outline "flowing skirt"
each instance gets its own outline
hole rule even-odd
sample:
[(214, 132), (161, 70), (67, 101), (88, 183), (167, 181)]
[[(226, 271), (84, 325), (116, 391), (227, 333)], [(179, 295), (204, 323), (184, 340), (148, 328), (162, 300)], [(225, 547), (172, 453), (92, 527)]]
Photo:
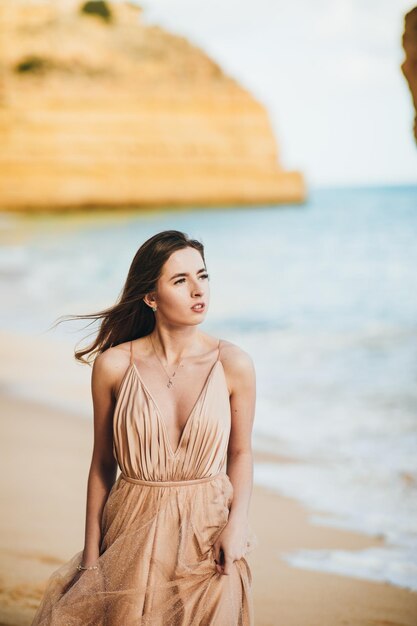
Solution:
[[(254, 622), (251, 590), (252, 578), (248, 561), (243, 557), (233, 563), (231, 575), (218, 574), (214, 560), (213, 544), (227, 523), (233, 495), (233, 486), (226, 473), (219, 474), (196, 480), (160, 482), (144, 481), (120, 475), (112, 487), (103, 510), (100, 555), (95, 564), (99, 569), (83, 571), (79, 578), (72, 583), (78, 564), (82, 562), (82, 550), (55, 571), (48, 580), (42, 600), (31, 626), (253, 626)], [(252, 550), (257, 540), (248, 526), (246, 553)]]

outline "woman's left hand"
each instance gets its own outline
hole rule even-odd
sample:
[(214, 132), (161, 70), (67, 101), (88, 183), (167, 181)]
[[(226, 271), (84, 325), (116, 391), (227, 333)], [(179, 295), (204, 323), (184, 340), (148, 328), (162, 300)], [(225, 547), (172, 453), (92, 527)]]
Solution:
[(214, 558), (216, 562), (216, 566), (218, 573), (228, 575), (232, 573), (232, 568), (234, 561), (243, 557), (246, 552), (247, 530), (247, 522), (239, 520), (230, 520), (226, 525), (216, 540), (213, 544)]

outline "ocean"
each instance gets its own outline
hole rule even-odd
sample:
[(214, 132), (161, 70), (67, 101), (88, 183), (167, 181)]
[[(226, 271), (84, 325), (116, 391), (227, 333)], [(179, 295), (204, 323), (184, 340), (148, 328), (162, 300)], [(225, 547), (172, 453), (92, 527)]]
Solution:
[(330, 550), (304, 550), (278, 555), (295, 567), (345, 574), (417, 590), (417, 186), (351, 188), (311, 189), (309, 201), (302, 205), (152, 210), (148, 211), (117, 210), (33, 216), (0, 214), (0, 285), (2, 297), (0, 325), (3, 330), (58, 336), (74, 345), (92, 331), (72, 322), (47, 331), (59, 315), (92, 312), (114, 303), (121, 289), (134, 254), (143, 241), (158, 231), (175, 228), (203, 241), (210, 280), (211, 302), (201, 329), (238, 344), (252, 355), (257, 373), (257, 407), (254, 426), (254, 447), (297, 458), (297, 463), (280, 464), (256, 463), (254, 480), (309, 507), (311, 523), (355, 530), (385, 538), (386, 547), (354, 551)]

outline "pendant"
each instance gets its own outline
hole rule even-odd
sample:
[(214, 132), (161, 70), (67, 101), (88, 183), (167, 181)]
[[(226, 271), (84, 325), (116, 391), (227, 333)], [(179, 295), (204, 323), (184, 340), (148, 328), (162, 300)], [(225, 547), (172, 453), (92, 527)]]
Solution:
[(175, 371), (169, 379), (168, 384), (167, 382), (167, 387), (170, 388), (173, 384), (172, 379), (175, 375), (176, 373)]

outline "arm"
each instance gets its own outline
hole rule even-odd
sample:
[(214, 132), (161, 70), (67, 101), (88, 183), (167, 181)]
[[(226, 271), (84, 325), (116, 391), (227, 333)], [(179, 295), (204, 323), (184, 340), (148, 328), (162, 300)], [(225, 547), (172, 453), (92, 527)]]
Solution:
[(256, 376), (252, 359), (248, 354), (233, 344), (229, 345), (224, 351), (224, 357), (223, 362), (229, 386), (231, 410), (231, 429), (228, 450), (227, 472), (233, 486), (233, 498), (229, 514), (228, 522), (215, 544), (216, 560), (220, 563), (220, 547), (223, 548), (225, 559), (224, 570), (220, 564), (217, 568), (220, 573), (230, 574), (233, 561), (242, 557), (245, 552), (245, 543), (249, 509), (253, 483), (253, 457), (251, 441), (255, 410), (256, 396)]
[(91, 463), (88, 477), (87, 492), (85, 536), (82, 565), (89, 567), (98, 559), (101, 539), (101, 521), (103, 509), (109, 493), (115, 480), (117, 471), (117, 462), (113, 455), (113, 424), (114, 402), (113, 396), (114, 374), (114, 368), (110, 363), (112, 356), (108, 350), (96, 357), (93, 366), (91, 384), (94, 414), (94, 443)]

